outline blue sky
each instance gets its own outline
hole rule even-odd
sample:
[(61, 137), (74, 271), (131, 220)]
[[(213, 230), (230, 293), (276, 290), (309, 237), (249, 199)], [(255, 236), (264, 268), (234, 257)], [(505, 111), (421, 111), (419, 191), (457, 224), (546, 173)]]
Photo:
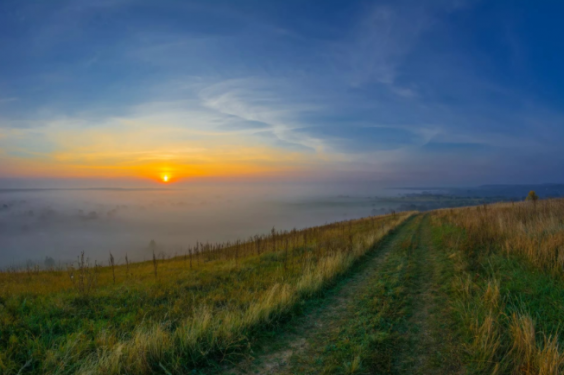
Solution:
[(421, 185), (503, 183), (564, 182), (564, 155), (561, 144), (564, 137), (564, 95), (563, 2), (479, 1), (154, 1), (103, 0), (99, 1), (2, 1), (0, 5), (0, 171), (5, 177), (128, 176), (163, 163), (210, 178), (228, 171), (293, 178), (372, 180), (385, 184)]

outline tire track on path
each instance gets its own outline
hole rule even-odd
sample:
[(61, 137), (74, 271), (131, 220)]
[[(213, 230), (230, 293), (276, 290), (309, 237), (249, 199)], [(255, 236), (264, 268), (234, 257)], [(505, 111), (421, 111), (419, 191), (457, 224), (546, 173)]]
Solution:
[(396, 354), (396, 367), (395, 372), (401, 374), (428, 375), (455, 374), (461, 373), (461, 368), (452, 352), (454, 339), (447, 327), (449, 319), (446, 309), (446, 302), (443, 298), (441, 290), (440, 269), (437, 250), (433, 245), (431, 237), (429, 219), (427, 215), (422, 220), (420, 234), (413, 253), (414, 261), (416, 268), (415, 277), (412, 290), (411, 303), (413, 314), (407, 321), (408, 328), (404, 348)]
[(354, 296), (361, 292), (369, 278), (374, 277), (379, 265), (384, 261), (391, 250), (399, 246), (401, 242), (410, 234), (420, 220), (421, 216), (416, 216), (407, 220), (386, 237), (375, 249), (371, 251), (360, 261), (360, 265), (356, 266), (352, 274), (341, 281), (337, 286), (333, 288), (323, 300), (322, 304), (290, 324), (289, 330), (281, 334), (263, 347), (260, 354), (251, 360), (236, 365), (222, 373), (226, 375), (251, 374), (282, 374), (287, 373), (289, 360), (292, 355), (307, 352), (309, 340), (325, 331), (333, 329), (338, 326), (349, 310), (354, 300)]

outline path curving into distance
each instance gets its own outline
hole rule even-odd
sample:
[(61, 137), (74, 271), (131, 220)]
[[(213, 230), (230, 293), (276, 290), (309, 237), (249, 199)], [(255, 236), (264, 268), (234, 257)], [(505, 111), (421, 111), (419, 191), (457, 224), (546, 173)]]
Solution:
[(289, 323), (282, 332), (262, 342), (252, 357), (242, 362), (224, 369), (220, 373), (224, 375), (255, 374), (408, 374), (445, 374), (460, 373), (460, 365), (451, 359), (443, 360), (448, 353), (449, 332), (444, 326), (444, 313), (441, 309), (440, 279), (435, 259), (435, 251), (431, 243), (427, 215), (417, 215), (399, 227), (369, 253), (357, 268), (329, 292), (318, 305), (308, 310), (306, 314)]

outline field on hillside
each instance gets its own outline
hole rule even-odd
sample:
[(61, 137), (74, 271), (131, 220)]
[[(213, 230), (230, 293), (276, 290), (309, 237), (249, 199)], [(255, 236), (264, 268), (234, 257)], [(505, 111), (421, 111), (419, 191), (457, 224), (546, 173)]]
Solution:
[(200, 245), (181, 257), (106, 267), (95, 267), (81, 260), (71, 269), (43, 272), (32, 269), (0, 274), (0, 369), (7, 374), (149, 374), (371, 374), (499, 374), (554, 375), (564, 373), (563, 327), (564, 317), (564, 199), (486, 205), (372, 217), (302, 230), (257, 237), (245, 242), (217, 245)]
[(564, 370), (564, 356), (562, 331), (564, 320), (564, 199), (554, 199), (541, 201), (477, 206), (462, 209), (437, 211), (432, 216), (435, 239), (438, 246), (443, 249), (444, 261), (448, 266), (445, 275), (450, 282), (446, 288), (450, 299), (450, 310), (459, 330), (461, 347), (470, 372), (478, 374), (561, 374)]
[[(564, 373), (564, 357), (562, 327), (564, 320), (564, 200), (545, 200), (438, 210), (413, 217), (386, 242), (373, 257), (366, 269), (360, 270), (336, 290), (334, 296), (326, 297), (327, 303), (296, 323), (297, 331), (280, 340), (280, 348), (272, 349), (269, 343), (264, 355), (253, 362), (227, 374), (253, 373), (290, 374), (498, 374), (555, 375)], [(277, 358), (277, 367), (272, 366), (272, 358)]]
[(188, 250), (184, 256), (171, 259), (160, 259), (156, 256), (149, 262), (101, 267), (91, 264), (83, 255), (73, 267), (63, 270), (41, 271), (32, 269), (0, 273), (0, 368), (4, 374), (38, 373), (68, 374), (73, 373), (185, 373), (197, 368), (237, 359), (247, 350), (254, 336), (288, 318), (301, 307), (299, 303), (317, 294), (341, 275), (388, 233), (409, 217), (411, 212), (342, 222), (303, 230), (280, 233), (273, 230), (269, 236), (256, 236), (248, 241), (223, 244), (203, 244)]

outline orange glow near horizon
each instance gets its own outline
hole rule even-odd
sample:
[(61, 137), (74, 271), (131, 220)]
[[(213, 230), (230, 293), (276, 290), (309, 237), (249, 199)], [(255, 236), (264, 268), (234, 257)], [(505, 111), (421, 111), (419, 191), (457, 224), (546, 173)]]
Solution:
[(159, 163), (141, 163), (117, 160), (106, 161), (90, 160), (85, 161), (65, 160), (56, 159), (30, 160), (12, 159), (7, 163), (0, 165), (0, 173), (17, 177), (85, 178), (130, 178), (142, 180), (150, 180), (158, 184), (173, 184), (179, 182), (196, 179), (217, 178), (228, 179), (255, 178), (261, 176), (286, 176), (298, 174), (305, 169), (303, 164), (308, 165), (306, 161), (302, 162), (299, 155), (286, 155), (286, 159), (280, 157), (275, 161), (268, 163), (273, 159), (277, 159), (278, 155), (272, 156), (265, 153), (263, 160), (257, 160), (253, 158), (249, 160), (225, 160), (221, 157), (189, 164), (169, 162), (165, 164)]
[(198, 179), (239, 179), (267, 177), (285, 178), (291, 176), (313, 174), (332, 162), (344, 160), (341, 155), (325, 153), (322, 148), (314, 151), (289, 150), (275, 145), (260, 142), (244, 133), (203, 130), (194, 125), (195, 129), (165, 123), (155, 126), (155, 118), (110, 118), (101, 123), (85, 123), (92, 126), (75, 126), (81, 119), (52, 120), (39, 130), (35, 128), (18, 128), (0, 129), (0, 176), (16, 177), (134, 179), (149, 181), (156, 184), (175, 184)]
[[(47, 153), (33, 153), (26, 157), (14, 156), (2, 148), (4, 144), (17, 145), (17, 141), (5, 143), (3, 138), (16, 140), (31, 136), (27, 130), (17, 129), (6, 135), (0, 132), (0, 174), (16, 177), (85, 178), (106, 178), (150, 180), (158, 184), (174, 184), (191, 180), (212, 178), (229, 179), (239, 179), (278, 176), (282, 178), (309, 170), (314, 166), (318, 167), (326, 162), (321, 154), (313, 157), (297, 151), (289, 151), (266, 145), (247, 145), (244, 140), (233, 136), (227, 141), (224, 137), (218, 136), (213, 139), (199, 139), (188, 144), (174, 140), (161, 140), (164, 145), (156, 148), (152, 144), (162, 130), (156, 135), (152, 129), (141, 127), (131, 134), (127, 126), (109, 129), (105, 127), (80, 130), (52, 126), (45, 137), (55, 149)], [(117, 132), (130, 141), (125, 144), (116, 144), (115, 137), (108, 137), (109, 132)]]

